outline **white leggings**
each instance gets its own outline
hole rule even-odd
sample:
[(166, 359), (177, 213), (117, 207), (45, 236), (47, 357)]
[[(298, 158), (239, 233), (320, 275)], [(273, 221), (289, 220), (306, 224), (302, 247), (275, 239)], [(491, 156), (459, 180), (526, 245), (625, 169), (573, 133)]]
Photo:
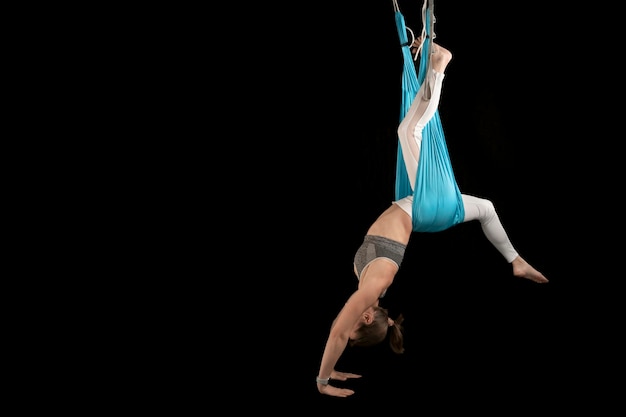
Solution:
[[(412, 189), (414, 189), (423, 130), (425, 126), (434, 115), (438, 107), (443, 82), (444, 74), (433, 70), (428, 74), (430, 81), (422, 83), (407, 113), (398, 128), (398, 134), (406, 168)], [(510, 264), (518, 255), (500, 221), (492, 202), (483, 198), (462, 194), (462, 198), (465, 214), (463, 222), (474, 220), (479, 220), (484, 234), (489, 241), (504, 257)], [(413, 196), (408, 196), (402, 199), (392, 202), (399, 206), (412, 217)], [(432, 89), (430, 100), (424, 100), (424, 89), (427, 84)]]

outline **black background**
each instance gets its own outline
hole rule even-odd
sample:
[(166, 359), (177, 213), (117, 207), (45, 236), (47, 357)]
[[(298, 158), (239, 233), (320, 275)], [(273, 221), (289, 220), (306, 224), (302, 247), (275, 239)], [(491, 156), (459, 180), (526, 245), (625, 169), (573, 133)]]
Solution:
[[(609, 185), (611, 165), (605, 157), (618, 140), (608, 126), (615, 112), (606, 104), (615, 70), (608, 70), (600, 39), (598, 13), (558, 2), (436, 1), (436, 41), (453, 52), (444, 83), (439, 112), (460, 191), (491, 199), (519, 254), (551, 280), (544, 286), (512, 277), (511, 268), (485, 238), (477, 221), (459, 225), (443, 232), (413, 235), (400, 270), (382, 303), (394, 316), (404, 314), (406, 354), (395, 356), (385, 344), (368, 350), (347, 349), (335, 369), (363, 374), (363, 378), (343, 384), (357, 391), (351, 398), (332, 398), (317, 393), (315, 381), (330, 324), (357, 284), (351, 261), (369, 225), (393, 200), (402, 62), (391, 0), (367, 1), (249, 4), (210, 16), (210, 33), (194, 38), (202, 46), (188, 55), (209, 60), (199, 88), (185, 88), (201, 102), (191, 101), (189, 119), (199, 118), (205, 130), (187, 135), (184, 122), (178, 135), (193, 138), (200, 148), (183, 172), (188, 175), (179, 192), (189, 199), (200, 218), (182, 219), (185, 238), (172, 243), (181, 254), (174, 277), (186, 282), (168, 307), (177, 320), (167, 320), (183, 376), (164, 384), (184, 391), (184, 403), (227, 395), (229, 407), (291, 413), (358, 411), (406, 412), (467, 410), (504, 413), (532, 410), (547, 399), (556, 407), (600, 407), (614, 393), (601, 382), (615, 371), (615, 274), (610, 262), (618, 259), (606, 234), (618, 226), (620, 193)], [(408, 26), (417, 33), (421, 30), (420, 2), (399, 1)], [(224, 35), (219, 20), (231, 29)]]
[[(593, 200), (593, 139), (604, 107), (591, 104), (584, 93), (590, 78), (589, 60), (580, 53), (586, 42), (577, 31), (585, 25), (586, 12), (506, 2), (436, 2), (436, 40), (454, 53), (444, 83), (440, 114), (460, 190), (492, 200), (518, 252), (551, 280), (542, 286), (512, 277), (510, 266), (486, 240), (477, 222), (459, 225), (442, 233), (413, 235), (401, 269), (382, 304), (394, 315), (405, 314), (406, 354), (394, 356), (385, 345), (366, 352), (348, 348), (335, 369), (363, 374), (363, 379), (344, 384), (357, 391), (350, 399), (335, 399), (318, 394), (314, 382), (330, 323), (356, 286), (351, 261), (369, 225), (392, 201), (400, 100), (401, 58), (391, 1), (357, 3), (346, 8), (318, 6), (291, 16), (293, 48), (285, 46), (285, 66), (277, 70), (288, 87), (275, 126), (286, 150), (273, 184), (280, 184), (276, 198), (281, 204), (267, 231), (281, 242), (272, 258), (267, 260), (268, 276), (263, 282), (279, 283), (271, 303), (279, 313), (277, 328), (278, 343), (264, 352), (267, 370), (275, 381), (266, 400), (281, 405), (280, 393), (320, 410), (364, 405), (391, 409), (400, 406), (411, 412), (462, 407), (496, 410), (500, 407), (519, 409), (540, 398), (588, 404), (596, 384), (591, 382), (613, 344), (604, 341), (612, 337), (601, 300), (607, 296), (599, 277), (605, 255), (597, 253), (597, 229), (589, 226), (589, 216), (602, 216)], [(421, 3), (399, 2), (408, 26), (419, 33)]]

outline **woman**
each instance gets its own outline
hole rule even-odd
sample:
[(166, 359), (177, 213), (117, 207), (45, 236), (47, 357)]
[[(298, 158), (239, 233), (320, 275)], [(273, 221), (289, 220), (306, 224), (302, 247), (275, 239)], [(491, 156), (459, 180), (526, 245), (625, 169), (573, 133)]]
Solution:
[[(349, 298), (333, 322), (324, 350), (318, 375), (316, 379), (318, 391), (323, 394), (340, 397), (353, 395), (353, 390), (335, 387), (329, 383), (329, 379), (344, 380), (361, 377), (357, 374), (336, 371), (334, 367), (348, 344), (352, 346), (370, 346), (382, 342), (390, 331), (389, 339), (392, 350), (397, 353), (403, 353), (402, 315), (394, 321), (388, 315), (388, 311), (379, 305), (379, 301), (386, 293), (400, 267), (406, 247), (413, 232), (412, 215), (412, 195), (392, 203), (372, 224), (354, 258), (354, 270), (358, 280), (358, 288)], [(432, 42), (428, 78), (421, 86), (405, 117), (400, 124), (398, 133), (409, 178), (415, 179), (423, 128), (436, 112), (439, 102), (445, 70), (452, 57), (449, 51)], [(539, 283), (547, 283), (549, 279), (529, 264), (518, 254), (508, 238), (491, 201), (484, 199), (462, 194), (464, 209), (463, 222), (478, 220), (486, 237), (511, 265), (513, 275)], [(419, 51), (422, 45), (421, 36), (411, 45)]]

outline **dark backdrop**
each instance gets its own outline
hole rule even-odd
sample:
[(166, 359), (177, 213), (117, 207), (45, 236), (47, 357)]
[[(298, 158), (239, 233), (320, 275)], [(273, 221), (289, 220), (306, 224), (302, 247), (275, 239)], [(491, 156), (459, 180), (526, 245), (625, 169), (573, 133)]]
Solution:
[[(154, 406), (214, 413), (222, 399), (219, 414), (257, 411), (286, 414), (362, 412), (441, 414), (460, 410), (505, 415), (524, 411), (572, 406), (581, 414), (590, 406), (597, 415), (619, 387), (620, 344), (624, 316), (616, 314), (621, 304), (621, 160), (621, 105), (619, 51), (605, 30), (616, 13), (598, 3), (578, 6), (558, 1), (535, 2), (436, 0), (436, 39), (455, 55), (446, 72), (440, 114), (460, 190), (492, 200), (518, 252), (551, 280), (542, 286), (512, 277), (510, 266), (486, 240), (477, 222), (458, 225), (441, 233), (413, 235), (398, 276), (382, 302), (394, 316), (405, 315), (406, 353), (397, 357), (385, 344), (366, 350), (347, 349), (335, 369), (363, 374), (363, 378), (345, 384), (357, 391), (352, 398), (338, 399), (319, 395), (314, 382), (331, 322), (357, 285), (351, 261), (369, 225), (393, 200), (402, 63), (391, 0), (332, 0), (283, 4), (262, 2), (216, 3), (212, 12), (163, 8), (163, 18), (141, 18), (149, 27), (138, 30), (140, 43), (129, 42), (130, 55), (142, 61), (146, 47), (155, 55), (130, 79), (144, 85), (147, 117), (132, 134), (151, 142), (140, 150), (139, 182), (130, 182), (129, 194), (141, 199), (154, 192), (139, 212), (131, 212), (131, 232), (143, 239), (121, 239), (137, 257), (136, 268), (119, 267), (125, 284), (140, 278), (135, 292), (125, 286), (118, 291), (130, 300), (135, 319), (112, 309), (128, 327), (125, 333), (112, 326), (114, 348), (104, 352), (108, 361), (122, 355), (125, 374), (116, 374), (111, 390)], [(420, 1), (399, 1), (409, 27), (421, 31)]]
[[(335, 369), (363, 374), (363, 379), (346, 384), (357, 391), (353, 398), (339, 399), (319, 395), (314, 383), (330, 324), (357, 284), (351, 261), (369, 225), (393, 200), (402, 63), (391, 0), (246, 5), (251, 22), (243, 22), (238, 10), (233, 10), (234, 31), (209, 41), (228, 50), (228, 58), (210, 61), (211, 68), (231, 72), (229, 82), (206, 74), (209, 90), (200, 100), (210, 104), (206, 123), (211, 150), (198, 152), (200, 187), (189, 191), (195, 198), (211, 200), (201, 216), (206, 235), (190, 225), (192, 251), (185, 258), (201, 261), (191, 277), (210, 289), (184, 289), (181, 304), (196, 296), (195, 311), (181, 321), (179, 333), (207, 339), (230, 356), (202, 351), (202, 373), (193, 365), (189, 368), (240, 400), (229, 401), (231, 407), (250, 405), (267, 412), (336, 414), (334, 410), (405, 410), (412, 415), (421, 411), (458, 409), (487, 411), (531, 409), (546, 398), (582, 406), (592, 403), (589, 393), (599, 386), (598, 373), (615, 369), (608, 359), (616, 334), (607, 307), (611, 305), (609, 260), (616, 259), (603, 233), (617, 223), (619, 192), (607, 192), (606, 182), (597, 180), (598, 142), (615, 136), (604, 134), (607, 107), (594, 89), (607, 73), (592, 70), (594, 43), (588, 40), (590, 11), (553, 3), (436, 1), (436, 40), (454, 53), (444, 83), (440, 114), (460, 190), (492, 200), (518, 252), (551, 280), (545, 286), (512, 277), (510, 266), (486, 240), (477, 222), (458, 225), (442, 233), (413, 235), (399, 274), (382, 302), (392, 313), (405, 315), (406, 353), (396, 357), (385, 344), (369, 350), (347, 349)], [(409, 27), (420, 32), (420, 2), (399, 1)], [(227, 122), (224, 133), (214, 129), (217, 122)], [(223, 240), (212, 238), (217, 229), (225, 231)]]
[[(581, 114), (580, 88), (574, 85), (586, 78), (588, 69), (580, 57), (576, 30), (585, 23), (575, 11), (498, 1), (476, 2), (436, 2), (436, 39), (455, 55), (446, 72), (440, 114), (457, 179), (462, 192), (492, 199), (518, 252), (552, 281), (545, 287), (512, 277), (510, 266), (485, 239), (477, 222), (459, 225), (442, 233), (413, 235), (400, 271), (382, 304), (394, 315), (405, 314), (406, 354), (397, 357), (384, 347), (365, 352), (348, 348), (335, 369), (363, 373), (363, 379), (346, 384), (358, 391), (352, 398), (339, 400), (318, 395), (314, 382), (330, 323), (356, 286), (351, 261), (370, 223), (393, 200), (397, 125), (399, 120), (401, 60), (391, 0), (303, 11), (309, 25), (299, 27), (294, 39), (300, 47), (291, 50), (298, 69), (286, 108), (293, 121), (282, 124), (293, 132), (289, 148), (295, 166), (285, 165), (296, 174), (283, 199), (286, 271), (280, 285), (280, 303), (286, 316), (293, 316), (292, 338), (281, 350), (285, 361), (277, 360), (281, 386), (304, 397), (305, 407), (320, 405), (320, 410), (365, 404), (392, 408), (400, 403), (413, 412), (431, 408), (468, 407), (491, 408), (494, 396), (515, 408), (540, 395), (558, 400), (563, 385), (578, 392), (590, 385), (584, 376), (598, 369), (598, 356), (581, 346), (606, 334), (606, 329), (590, 323), (590, 317), (599, 315), (587, 278), (591, 267), (586, 262), (596, 234), (583, 227), (585, 214), (577, 210), (582, 187), (591, 181), (580, 164), (591, 127), (577, 122)], [(408, 25), (417, 33), (421, 28), (418, 2), (401, 1), (400, 5)], [(601, 114), (599, 109), (587, 109), (587, 118)]]

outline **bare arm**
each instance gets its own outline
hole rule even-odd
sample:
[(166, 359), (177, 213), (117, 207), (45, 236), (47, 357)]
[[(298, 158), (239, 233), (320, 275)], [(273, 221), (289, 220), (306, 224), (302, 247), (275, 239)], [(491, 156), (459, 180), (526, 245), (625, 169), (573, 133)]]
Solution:
[[(376, 284), (374, 279), (369, 280), (370, 285), (363, 285), (352, 294), (340, 312), (331, 329), (325, 347), (318, 376), (323, 379), (331, 377), (337, 379), (346, 379), (346, 377), (359, 377), (360, 375), (340, 373), (333, 369), (347, 346), (350, 334), (366, 309), (371, 306), (377, 304), (382, 289), (381, 283)], [(330, 385), (323, 385), (318, 383), (317, 385), (319, 392), (324, 394), (343, 397), (353, 394), (353, 390), (337, 388)]]

